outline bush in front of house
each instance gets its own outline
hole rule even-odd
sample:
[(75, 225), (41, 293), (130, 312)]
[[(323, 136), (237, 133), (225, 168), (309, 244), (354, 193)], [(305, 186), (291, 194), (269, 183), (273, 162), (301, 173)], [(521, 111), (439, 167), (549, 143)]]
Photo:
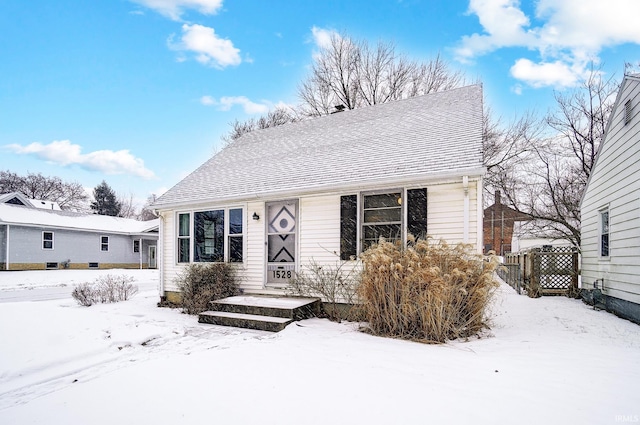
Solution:
[(405, 249), (388, 242), (382, 241), (362, 254), (363, 270), (359, 294), (368, 331), (376, 335), (401, 338), (433, 343), (443, 343), (449, 340), (477, 335), (487, 324), (487, 312), (490, 299), (498, 285), (494, 277), (494, 271), (497, 265), (497, 258), (491, 256), (487, 262), (468, 246), (462, 244), (453, 246), (442, 242), (436, 243), (431, 240), (420, 240)]
[(324, 312), (330, 320), (338, 322), (342, 320), (357, 320), (359, 310), (357, 303), (357, 289), (359, 282), (359, 265), (354, 266), (345, 262), (339, 262), (334, 266), (319, 263), (312, 259), (306, 267), (288, 282), (287, 295), (310, 297), (320, 297), (324, 303)]
[(113, 275), (109, 274), (107, 275), (98, 277), (93, 283), (82, 283), (75, 287), (72, 292), (72, 296), (81, 306), (90, 306), (97, 303), (112, 303), (127, 300), (138, 292), (138, 287), (132, 283), (136, 280), (131, 276), (125, 275)]
[(198, 314), (209, 309), (209, 303), (214, 300), (236, 295), (239, 294), (239, 280), (237, 271), (235, 266), (229, 263), (203, 263), (199, 264), (190, 264), (176, 277), (176, 282), (181, 292), (181, 306), (184, 313), (191, 314)]

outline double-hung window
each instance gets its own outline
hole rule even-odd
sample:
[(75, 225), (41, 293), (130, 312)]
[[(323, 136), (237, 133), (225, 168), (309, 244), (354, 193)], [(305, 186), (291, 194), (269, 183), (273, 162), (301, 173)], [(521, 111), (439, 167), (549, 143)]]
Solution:
[(609, 257), (610, 253), (610, 244), (609, 246), (610, 236), (609, 209), (605, 209), (600, 211), (600, 257)]
[(234, 262), (243, 262), (243, 211), (240, 207), (234, 209), (219, 209), (178, 214), (178, 262), (221, 262), (225, 261)]
[(178, 263), (190, 262), (190, 213), (182, 213), (178, 215)]
[(109, 237), (107, 236), (101, 236), (100, 241), (101, 251), (109, 251)]
[(54, 248), (54, 232), (43, 231), (42, 234), (42, 249), (49, 250), (53, 250)]
[(139, 253), (140, 251), (140, 240), (133, 240), (133, 253)]
[(402, 192), (393, 192), (380, 194), (363, 195), (362, 236), (363, 243), (362, 248), (363, 252), (378, 242), (382, 238), (389, 242), (402, 241)]
[(243, 262), (243, 210), (239, 208), (237, 209), (229, 209), (228, 243), (228, 261), (233, 262)]
[(341, 230), (340, 241), (341, 260), (355, 259), (358, 253), (365, 251), (378, 242), (383, 238), (389, 242), (405, 243), (407, 235), (411, 235), (417, 238), (425, 238), (427, 231), (427, 191), (424, 187), (419, 189), (401, 189), (382, 192), (368, 193), (342, 196), (340, 202)]

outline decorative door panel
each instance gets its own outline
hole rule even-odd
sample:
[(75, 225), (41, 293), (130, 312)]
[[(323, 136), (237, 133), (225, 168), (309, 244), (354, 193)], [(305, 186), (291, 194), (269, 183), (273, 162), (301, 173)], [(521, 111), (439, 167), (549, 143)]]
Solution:
[(294, 277), (296, 261), (297, 219), (297, 201), (287, 201), (288, 202), (267, 203), (267, 284), (283, 286), (287, 284), (288, 280)]

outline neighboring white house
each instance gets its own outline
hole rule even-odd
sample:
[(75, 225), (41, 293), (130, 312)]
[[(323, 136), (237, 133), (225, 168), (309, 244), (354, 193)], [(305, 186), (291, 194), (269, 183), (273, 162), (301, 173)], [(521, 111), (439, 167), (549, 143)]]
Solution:
[(157, 263), (156, 254), (159, 220), (153, 220), (145, 222), (122, 218), (49, 209), (37, 208), (22, 196), (7, 197), (4, 202), (0, 202), (0, 270), (23, 270), (73, 268), (156, 268)]
[(560, 247), (571, 247), (572, 245), (568, 239), (550, 237), (540, 233), (534, 221), (524, 222), (526, 221), (518, 221), (514, 223), (512, 239), (512, 252), (517, 252), (527, 250), (533, 248), (537, 248), (545, 246)]
[(347, 111), (248, 133), (233, 142), (159, 198), (153, 206), (160, 213), (160, 260), (162, 293), (170, 299), (177, 295), (176, 277), (185, 265), (196, 262), (234, 262), (239, 266), (243, 280), (241, 286), (247, 293), (280, 293), (295, 272), (303, 270), (311, 261), (334, 266), (342, 260), (355, 265), (354, 259), (381, 236), (404, 243), (408, 234), (427, 235), (453, 243), (464, 242), (472, 244), (480, 253), (482, 245), (482, 189), (484, 172), (482, 146), (483, 98), (481, 85), (473, 85), (448, 91)]
[[(619, 91), (609, 123), (581, 203), (582, 235), (582, 285), (586, 290), (598, 289), (602, 294), (602, 303), (612, 312), (640, 323), (640, 75), (626, 75)], [(594, 293), (588, 290), (585, 295), (588, 300)]]
[(26, 197), (22, 194), (18, 192), (11, 192), (13, 193), (0, 194), (0, 203), (4, 203), (8, 204), (17, 205), (29, 206), (30, 205), (36, 208), (52, 210), (61, 210), (61, 209), (57, 202), (53, 201), (35, 199), (31, 199)]

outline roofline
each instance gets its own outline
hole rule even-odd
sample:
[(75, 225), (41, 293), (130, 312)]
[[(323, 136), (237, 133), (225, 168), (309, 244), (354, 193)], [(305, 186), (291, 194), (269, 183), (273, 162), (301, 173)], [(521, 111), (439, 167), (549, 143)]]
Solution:
[(202, 204), (243, 202), (257, 200), (275, 198), (273, 197), (287, 198), (301, 196), (305, 196), (328, 193), (369, 190), (382, 186), (411, 186), (419, 184), (438, 182), (447, 183), (456, 181), (464, 176), (482, 178), (486, 173), (486, 166), (473, 168), (461, 169), (451, 172), (429, 175), (421, 174), (410, 177), (388, 178), (373, 180), (366, 180), (362, 182), (356, 182), (348, 184), (340, 183), (335, 183), (300, 189), (290, 189), (257, 193), (248, 193), (240, 195), (218, 198), (212, 198), (195, 201), (185, 201), (154, 205), (150, 205), (155, 211), (162, 211)]
[(622, 82), (619, 86), (615, 101), (608, 119), (607, 125), (605, 129), (604, 136), (598, 148), (598, 151), (592, 167), (579, 203), (579, 208), (581, 209), (590, 183), (595, 170), (598, 164), (600, 155), (608, 138), (610, 128), (612, 124), (616, 110), (617, 110), (626, 84), (628, 80), (633, 80), (640, 84), (640, 74), (638, 75), (625, 75)]
[(20, 201), (23, 202), (25, 207), (33, 209), (37, 209), (36, 208), (30, 201), (30, 199), (20, 192), (8, 192), (10, 193), (3, 194), (6, 201), (2, 202), (5, 203), (9, 200), (15, 197), (19, 198)]
[(6, 221), (0, 219), (0, 224), (4, 225), (25, 227), (34, 228), (42, 228), (60, 230), (67, 230), (83, 232), (90, 233), (105, 233), (123, 235), (129, 236), (144, 235), (149, 235), (154, 234), (149, 231), (150, 230), (129, 232), (125, 231), (115, 231), (106, 229), (84, 228), (80, 228), (56, 225), (51, 225), (32, 223), (26, 223)]

